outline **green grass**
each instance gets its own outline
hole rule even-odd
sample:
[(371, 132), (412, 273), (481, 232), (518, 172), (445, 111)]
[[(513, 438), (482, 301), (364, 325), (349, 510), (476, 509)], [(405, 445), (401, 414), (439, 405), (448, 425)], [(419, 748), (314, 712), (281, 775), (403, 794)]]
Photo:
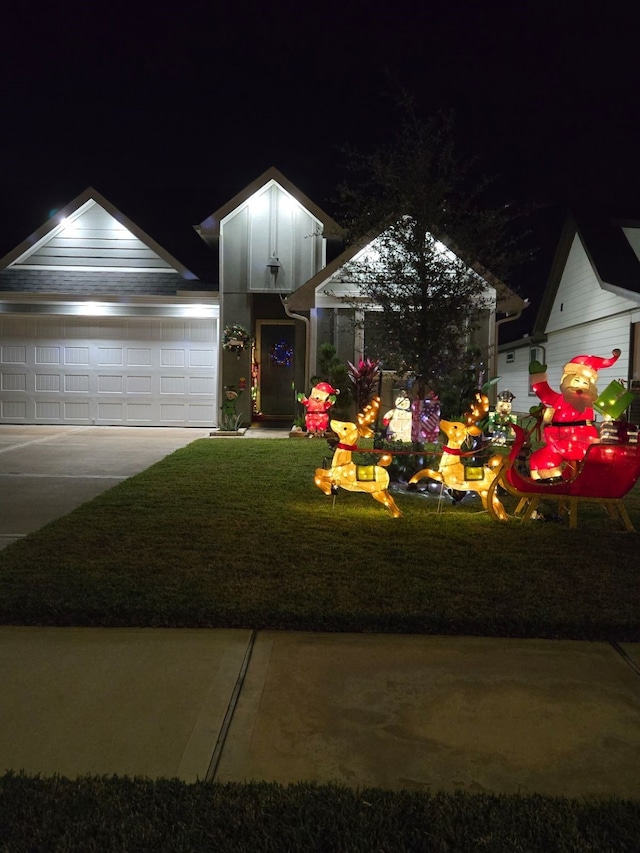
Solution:
[[(623, 533), (598, 505), (582, 508), (577, 531), (557, 523), (494, 523), (477, 503), (459, 507), (430, 498), (401, 494), (396, 498), (404, 516), (395, 520), (367, 494), (340, 491), (335, 502), (314, 487), (313, 473), (330, 451), (323, 440), (243, 440), (199, 440), (0, 553), (0, 622), (5, 624), (230, 627), (342, 631), (367, 631), (602, 639), (623, 641), (640, 640), (640, 593), (637, 533)], [(640, 495), (637, 488), (625, 499), (632, 519), (640, 529)], [(513, 499), (504, 502), (512, 513)]]
[(391, 853), (395, 851), (422, 853), (469, 853), (479, 851), (490, 853), (636, 853), (640, 834), (640, 803), (616, 799), (596, 802), (576, 801), (561, 798), (455, 794), (428, 794), (370, 789), (353, 790), (331, 785), (321, 786), (303, 783), (287, 787), (264, 783), (241, 784), (183, 783), (177, 780), (84, 777), (76, 780), (8, 774), (0, 778), (0, 850), (18, 853), (149, 851), (173, 853), (211, 851), (218, 853), (314, 853)]

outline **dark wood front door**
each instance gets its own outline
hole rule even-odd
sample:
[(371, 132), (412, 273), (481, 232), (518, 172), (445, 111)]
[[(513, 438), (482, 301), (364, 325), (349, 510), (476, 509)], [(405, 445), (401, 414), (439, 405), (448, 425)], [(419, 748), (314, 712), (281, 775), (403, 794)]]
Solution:
[(258, 350), (259, 362), (258, 385), (256, 400), (257, 414), (265, 418), (293, 419), (295, 414), (294, 362), (295, 356), (295, 326), (293, 322), (258, 321)]

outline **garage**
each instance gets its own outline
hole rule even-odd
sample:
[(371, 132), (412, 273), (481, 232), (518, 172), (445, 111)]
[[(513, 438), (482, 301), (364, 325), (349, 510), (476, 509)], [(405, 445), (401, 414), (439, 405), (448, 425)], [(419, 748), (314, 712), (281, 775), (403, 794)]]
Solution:
[[(218, 320), (210, 310), (207, 317), (161, 316), (106, 316), (0, 315), (0, 423), (208, 427), (217, 424)], [(95, 307), (84, 305), (82, 311), (98, 311)], [(174, 314), (187, 310), (176, 305)]]

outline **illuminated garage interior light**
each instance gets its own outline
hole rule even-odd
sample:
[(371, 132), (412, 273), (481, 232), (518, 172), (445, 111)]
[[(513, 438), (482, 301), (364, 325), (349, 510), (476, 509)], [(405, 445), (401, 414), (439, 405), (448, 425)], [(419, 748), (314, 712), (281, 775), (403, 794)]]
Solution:
[(93, 301), (89, 301), (77, 306), (76, 313), (83, 316), (107, 316), (110, 312), (110, 306), (106, 305), (106, 304)]
[(218, 315), (214, 307), (200, 304), (195, 305), (184, 306), (182, 310), (182, 314), (184, 317), (199, 318), (212, 318)]

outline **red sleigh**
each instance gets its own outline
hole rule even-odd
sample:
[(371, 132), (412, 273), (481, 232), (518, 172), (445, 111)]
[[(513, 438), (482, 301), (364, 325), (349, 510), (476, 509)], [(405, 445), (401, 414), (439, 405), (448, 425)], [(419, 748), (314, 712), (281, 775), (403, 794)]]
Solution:
[[(494, 486), (500, 485), (520, 500), (514, 513), (525, 521), (531, 519), (541, 501), (552, 499), (558, 502), (560, 512), (569, 512), (569, 527), (577, 527), (579, 502), (595, 502), (604, 505), (611, 517), (620, 521), (627, 531), (633, 532), (634, 528), (621, 499), (633, 488), (640, 476), (640, 444), (609, 444), (595, 443), (589, 447), (585, 456), (568, 479), (558, 483), (546, 483), (521, 475), (516, 466), (516, 459), (528, 435), (519, 426), (514, 425), (516, 440)], [(493, 506), (490, 499), (487, 506)]]

